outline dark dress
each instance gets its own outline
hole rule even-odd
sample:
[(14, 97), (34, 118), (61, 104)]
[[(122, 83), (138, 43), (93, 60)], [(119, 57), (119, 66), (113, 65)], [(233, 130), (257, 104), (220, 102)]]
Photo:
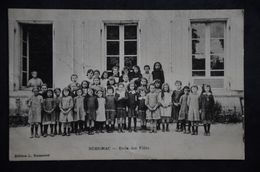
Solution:
[[(184, 93), (183, 94), (183, 90), (174, 90), (172, 94), (172, 103), (176, 103), (179, 104), (180, 98)], [(176, 106), (173, 104), (172, 109), (172, 116), (170, 116), (174, 119), (173, 120), (177, 121), (179, 117), (179, 112), (181, 107), (180, 105)]]
[(107, 119), (111, 120), (114, 120), (116, 113), (116, 107), (115, 96), (113, 95), (107, 95), (105, 98), (106, 102), (105, 107), (106, 119), (109, 120)]
[(129, 78), (129, 81), (134, 80), (134, 82), (138, 88), (140, 86), (140, 82), (142, 78), (142, 74), (140, 73), (134, 73), (134, 72), (130, 75), (132, 75), (132, 79), (130, 80)]
[[(126, 116), (126, 107), (128, 96), (128, 94), (124, 91), (121, 92), (121, 93), (118, 91), (115, 95), (115, 99), (117, 107), (117, 116), (118, 120), (120, 118), (125, 118)], [(121, 94), (125, 94), (123, 95), (119, 95)], [(118, 98), (123, 97), (120, 99)]]
[(135, 91), (129, 91), (128, 93), (127, 91), (128, 97), (127, 101), (128, 111), (128, 117), (137, 117), (136, 115), (136, 111), (135, 111), (137, 104), (137, 92)]
[(153, 80), (158, 79), (162, 82), (160, 83), (163, 84), (165, 82), (164, 73), (162, 70), (156, 70), (152, 71)]
[(88, 120), (96, 120), (96, 115), (97, 117), (96, 111), (98, 108), (98, 101), (96, 96), (86, 96), (84, 100), (84, 105), (85, 111), (87, 115), (86, 115)]
[(61, 100), (61, 96), (57, 97), (54, 98), (54, 99), (56, 106), (54, 111), (56, 122), (59, 122), (60, 112), (60, 110), (59, 105)]
[(142, 120), (145, 120), (146, 118), (146, 110), (148, 109), (146, 105), (145, 106), (145, 101), (146, 97), (145, 96), (143, 97), (139, 97), (137, 101), (138, 109), (138, 118)]
[(212, 94), (202, 93), (204, 94), (201, 94), (200, 102), (200, 106), (199, 106), (201, 110), (201, 120), (204, 122), (210, 123), (212, 121), (213, 117), (214, 103), (215, 103), (214, 98)]

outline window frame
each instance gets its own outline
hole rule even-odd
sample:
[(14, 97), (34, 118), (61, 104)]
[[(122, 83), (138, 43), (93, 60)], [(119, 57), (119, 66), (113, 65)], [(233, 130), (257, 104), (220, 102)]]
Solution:
[[(119, 40), (115, 40), (118, 41), (119, 41), (119, 72), (120, 74), (122, 70), (125, 65), (124, 64), (124, 59), (125, 57), (136, 56), (137, 58), (137, 65), (141, 64), (140, 63), (140, 34), (141, 30), (140, 29), (140, 25), (139, 21), (133, 20), (124, 20), (116, 21), (111, 20), (107, 21), (103, 21), (103, 27), (104, 33), (102, 37), (102, 44), (103, 46), (102, 51), (103, 63), (103, 67), (102, 67), (104, 71), (112, 72), (112, 70), (108, 70), (107, 67), (107, 58), (109, 55), (107, 55), (107, 31), (107, 26), (119, 26)], [(124, 45), (125, 41), (136, 41), (137, 43), (137, 51), (136, 55), (125, 55), (124, 50)], [(130, 25), (134, 26), (133, 25), (137, 26), (137, 39), (124, 39), (124, 26), (132, 26)], [(116, 55), (111, 55), (112, 56), (118, 56)], [(114, 40), (110, 40), (108, 41), (112, 41)], [(102, 28), (101, 31), (102, 33)]]
[[(52, 78), (52, 85), (51, 87), (55, 88), (55, 82), (54, 84), (55, 78), (55, 74), (54, 76), (55, 67), (54, 69), (55, 63), (55, 49), (54, 45), (55, 36), (54, 21), (52, 20), (16, 20), (17, 23), (19, 28), (19, 33), (18, 37), (19, 43), (18, 50), (19, 72), (19, 85), (18, 90), (23, 91), (31, 91), (31, 88), (27, 88), (27, 83), (24, 87), (22, 82), (23, 76), (23, 60), (22, 62), (23, 54), (23, 25), (29, 24), (44, 25), (48, 24), (52, 25), (52, 67), (53, 65), (52, 70), (53, 75)], [(27, 48), (27, 57), (28, 55), (27, 64), (27, 82), (28, 82), (30, 78), (29, 67), (29, 59), (30, 61), (29, 54), (29, 32), (27, 29), (27, 43), (28, 41)]]
[[(229, 19), (225, 18), (221, 19), (217, 18), (218, 19), (190, 19), (188, 28), (189, 34), (189, 52), (190, 76), (192, 80), (192, 84), (194, 84), (196, 79), (206, 79), (204, 80), (211, 79), (223, 79), (223, 88), (212, 88), (213, 90), (220, 89), (225, 89), (228, 87), (227, 84), (227, 68), (230, 67), (228, 57), (229, 59), (229, 47), (230, 49), (229, 42), (229, 32), (230, 28)], [(191, 28), (192, 23), (205, 23), (205, 24), (209, 23), (213, 23), (216, 22), (224, 22), (224, 38), (223, 36), (224, 42), (224, 53), (223, 51), (224, 59), (224, 69), (222, 70), (211, 70), (210, 63), (210, 38), (210, 28), (209, 30), (210, 25), (207, 26), (209, 28), (205, 30), (205, 76), (192, 76), (192, 72), (195, 71), (203, 71), (201, 70), (193, 70), (192, 67), (192, 39), (192, 26)], [(210, 71), (224, 71), (224, 76), (210, 76)]]

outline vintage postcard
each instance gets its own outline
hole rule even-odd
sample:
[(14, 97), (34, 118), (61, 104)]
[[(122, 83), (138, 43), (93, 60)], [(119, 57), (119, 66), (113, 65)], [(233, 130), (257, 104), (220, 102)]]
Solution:
[(236, 10), (68, 10), (34, 9), (8, 9), (9, 63), (9, 160), (15, 161), (69, 160), (162, 159), (178, 160), (183, 159), (245, 159), (244, 120), (244, 11), (240, 9)]

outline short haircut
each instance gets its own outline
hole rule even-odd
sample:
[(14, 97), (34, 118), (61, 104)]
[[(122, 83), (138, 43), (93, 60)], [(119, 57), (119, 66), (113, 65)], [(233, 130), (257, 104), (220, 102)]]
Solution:
[(34, 90), (38, 91), (40, 90), (36, 87), (34, 87), (33, 89), (32, 87), (32, 92), (34, 92)]
[(31, 75), (34, 73), (38, 74), (37, 73), (37, 71), (33, 71), (32, 70)]
[(62, 91), (62, 96), (65, 97), (64, 92), (67, 91), (69, 92), (68, 96), (70, 96), (71, 92), (69, 88), (67, 87), (65, 87)]
[(91, 69), (90, 68), (87, 72), (86, 76), (90, 73), (92, 72), (94, 75), (94, 71)]
[(135, 83), (134, 82), (130, 82), (127, 86), (127, 89), (130, 90), (130, 85), (134, 84), (132, 85), (134, 85), (134, 90), (136, 90), (136, 86), (137, 87)]
[(100, 76), (100, 71), (99, 70), (95, 70), (94, 73), (97, 73), (95, 72), (99, 73)]
[(93, 82), (96, 78), (97, 79), (100, 81), (100, 78), (97, 76), (96, 75), (93, 79)]
[(119, 70), (119, 67), (118, 66), (114, 66), (112, 69), (112, 71), (115, 69)]
[(149, 65), (145, 65), (144, 68), (145, 70), (146, 67), (150, 69), (150, 66)]
[(108, 86), (107, 88), (107, 92), (109, 89), (112, 89), (114, 94), (114, 89), (114, 88), (110, 86)]
[(75, 74), (72, 74), (70, 79), (72, 80), (72, 77), (75, 76), (78, 78), (79, 77)]
[(197, 88), (198, 91), (198, 86), (196, 85), (191, 86), (191, 90), (190, 88), (191, 93), (193, 93), (192, 90), (193, 87), (196, 88)]
[(49, 88), (46, 92), (46, 94), (48, 97), (47, 93), (50, 92), (52, 93), (51, 99), (52, 98), (54, 97), (54, 93), (52, 89)]
[(179, 83), (181, 86), (182, 84), (182, 82), (178, 80), (176, 80), (175, 85)]
[(78, 91), (81, 91), (81, 96), (83, 94), (83, 90), (80, 88), (76, 90), (75, 89), (76, 95)]
[(59, 88), (55, 88), (54, 91), (54, 93), (57, 91), (61, 92), (61, 89)]
[(121, 83), (118, 83), (118, 87), (121, 85), (123, 85), (124, 88), (124, 86), (123, 82), (119, 82)]

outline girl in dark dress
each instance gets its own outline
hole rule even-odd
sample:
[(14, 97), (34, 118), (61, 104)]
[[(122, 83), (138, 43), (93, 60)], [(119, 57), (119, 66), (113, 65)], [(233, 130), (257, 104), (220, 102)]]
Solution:
[(153, 80), (158, 79), (162, 82), (161, 83), (162, 85), (165, 81), (164, 74), (161, 63), (159, 62), (155, 62), (154, 64), (153, 73), (152, 71)]
[(87, 113), (86, 118), (87, 116), (87, 128), (89, 128), (88, 134), (90, 135), (94, 135), (94, 130), (93, 132), (94, 125), (95, 119), (96, 121), (96, 115), (97, 117), (96, 111), (98, 108), (98, 101), (96, 96), (94, 96), (94, 93), (92, 88), (89, 88), (88, 90), (88, 94), (85, 98), (84, 100), (84, 104), (85, 112)]
[(210, 136), (210, 128), (211, 122), (213, 118), (214, 101), (214, 98), (211, 89), (210, 85), (205, 85), (203, 89), (205, 91), (201, 93), (200, 100), (200, 106), (201, 116), (204, 126), (204, 136)]
[(133, 67), (133, 72), (131, 76), (132, 76), (132, 80), (130, 77), (129, 80), (133, 82), (137, 85), (138, 88), (140, 86), (140, 82), (142, 78), (142, 73), (141, 75), (140, 67), (136, 65), (134, 66)]
[(137, 132), (136, 124), (137, 122), (137, 116), (136, 112), (137, 102), (137, 96), (136, 87), (135, 83), (131, 82), (128, 86), (128, 92), (127, 90), (128, 98), (127, 102), (128, 110), (128, 131), (131, 132), (132, 132), (131, 123), (133, 117), (134, 123), (134, 131)]

